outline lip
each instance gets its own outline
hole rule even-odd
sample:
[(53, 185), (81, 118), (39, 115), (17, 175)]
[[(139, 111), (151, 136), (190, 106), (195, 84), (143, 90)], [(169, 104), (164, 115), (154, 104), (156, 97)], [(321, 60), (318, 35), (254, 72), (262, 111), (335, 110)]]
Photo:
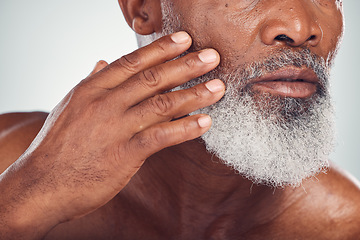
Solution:
[(302, 98), (306, 98), (310, 97), (315, 94), (320, 84), (320, 81), (315, 72), (310, 69), (306, 68), (287, 67), (278, 70), (274, 72), (264, 74), (262, 77), (254, 79), (249, 82), (249, 86), (251, 86), (253, 90), (260, 92), (269, 93), (275, 95), (279, 95), (285, 97)]

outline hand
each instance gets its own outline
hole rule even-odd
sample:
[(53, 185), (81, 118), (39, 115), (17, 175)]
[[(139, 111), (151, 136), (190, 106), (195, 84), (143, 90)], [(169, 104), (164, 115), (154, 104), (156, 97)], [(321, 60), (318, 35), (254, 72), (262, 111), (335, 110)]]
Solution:
[[(224, 95), (224, 84), (219, 80), (213, 80), (189, 89), (165, 93), (163, 92), (184, 83), (213, 69), (219, 64), (219, 55), (215, 50), (209, 49), (191, 53), (176, 60), (170, 61), (190, 47), (191, 39), (187, 33), (179, 32), (162, 38), (149, 45), (121, 58), (107, 66), (104, 62), (98, 64), (93, 73), (77, 85), (55, 108), (50, 114), (40, 132), (24, 155), (6, 172), (5, 178), (12, 179), (11, 185), (18, 189), (17, 196), (13, 196), (24, 211), (31, 206), (33, 213), (22, 226), (34, 224), (34, 219), (44, 219), (41, 225), (44, 233), (59, 223), (83, 216), (95, 210), (109, 201), (125, 186), (149, 156), (166, 147), (199, 137), (210, 128), (211, 120), (208, 115), (194, 115), (174, 120), (198, 109), (214, 103)], [(98, 72), (103, 66), (107, 67)]]

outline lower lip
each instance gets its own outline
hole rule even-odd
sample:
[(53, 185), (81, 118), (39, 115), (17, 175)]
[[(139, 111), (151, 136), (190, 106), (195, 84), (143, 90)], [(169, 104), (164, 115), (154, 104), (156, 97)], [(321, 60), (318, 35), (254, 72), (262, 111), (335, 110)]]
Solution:
[(252, 85), (253, 90), (271, 94), (285, 97), (300, 98), (306, 98), (310, 97), (315, 94), (317, 90), (317, 86), (313, 83), (297, 81), (293, 82), (281, 81), (270, 81), (266, 82), (259, 82)]

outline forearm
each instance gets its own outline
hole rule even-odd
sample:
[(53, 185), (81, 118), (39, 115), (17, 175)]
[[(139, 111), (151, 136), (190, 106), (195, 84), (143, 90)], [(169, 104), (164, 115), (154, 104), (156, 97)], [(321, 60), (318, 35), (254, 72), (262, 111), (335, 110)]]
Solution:
[(0, 198), (0, 239), (42, 239), (58, 222), (53, 216), (49, 206), (48, 202), (51, 197), (52, 193), (41, 191), (41, 188), (36, 188), (37, 180), (28, 176), (30, 175), (24, 172), (28, 169), (19, 167), (16, 163), (12, 166), (0, 176), (0, 189), (1, 193)]

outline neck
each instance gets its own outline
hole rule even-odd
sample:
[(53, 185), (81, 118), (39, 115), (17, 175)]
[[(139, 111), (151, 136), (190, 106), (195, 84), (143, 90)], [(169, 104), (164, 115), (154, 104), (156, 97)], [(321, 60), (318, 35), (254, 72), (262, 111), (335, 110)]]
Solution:
[(222, 195), (241, 190), (249, 196), (253, 184), (236, 173), (229, 167), (225, 165), (214, 155), (207, 152), (204, 145), (197, 140), (193, 140), (174, 147), (167, 149), (168, 153), (165, 155), (171, 155), (174, 157), (172, 161), (167, 161), (164, 166), (164, 171), (169, 171), (170, 169), (172, 175), (177, 175), (178, 179), (185, 182), (183, 183), (187, 186), (187, 190), (192, 191), (194, 194), (209, 195), (213, 198), (217, 195)]
[(227, 205), (227, 202), (236, 199), (238, 207), (242, 203), (247, 203), (252, 200), (269, 196), (272, 200), (282, 196), (287, 191), (272, 189), (266, 186), (259, 186), (244, 178), (229, 167), (225, 165), (215, 156), (207, 152), (204, 145), (198, 140), (193, 140), (164, 150), (153, 156), (149, 159), (146, 166), (152, 175), (152, 179), (154, 179), (154, 173), (160, 184), (166, 183), (181, 201), (191, 201), (194, 205), (197, 201), (201, 206), (211, 207), (211, 205), (216, 208), (223, 204)]
[(291, 204), (299, 198), (299, 194), (288, 194), (296, 190), (291, 189), (283, 190), (275, 190), (265, 186), (253, 185), (251, 181), (244, 178), (225, 165), (216, 157), (207, 152), (204, 145), (197, 140), (193, 140), (170, 148), (165, 149), (149, 158), (131, 183), (133, 187), (127, 190), (151, 211), (156, 212), (156, 215), (164, 218), (169, 217), (169, 211), (172, 219), (178, 219), (189, 224), (193, 222), (192, 217), (202, 218), (201, 223), (208, 224), (221, 216), (231, 216), (231, 220), (242, 218), (245, 224), (268, 222), (280, 214)]

